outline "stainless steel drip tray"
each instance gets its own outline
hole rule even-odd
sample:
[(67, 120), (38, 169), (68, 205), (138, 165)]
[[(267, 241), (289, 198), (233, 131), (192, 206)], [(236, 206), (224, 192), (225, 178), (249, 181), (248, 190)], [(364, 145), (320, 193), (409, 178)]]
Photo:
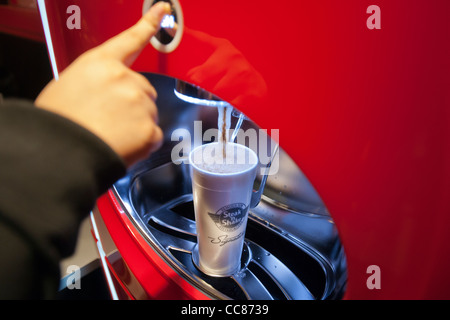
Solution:
[[(196, 228), (191, 189), (191, 183), (188, 165), (176, 165), (171, 162), (132, 177), (124, 178), (115, 185), (115, 191), (127, 210), (131, 220), (139, 227), (141, 232), (150, 244), (177, 272), (185, 277), (188, 281), (211, 297), (222, 299), (320, 299), (329, 298), (331, 294), (336, 295), (336, 268), (319, 252), (295, 235), (289, 234), (275, 225), (251, 212), (249, 217), (241, 263), (241, 270), (231, 277), (219, 278), (207, 276), (197, 269), (192, 260), (192, 252), (196, 243)], [(285, 215), (294, 214), (286, 211)], [(278, 207), (275, 212), (280, 215)]]

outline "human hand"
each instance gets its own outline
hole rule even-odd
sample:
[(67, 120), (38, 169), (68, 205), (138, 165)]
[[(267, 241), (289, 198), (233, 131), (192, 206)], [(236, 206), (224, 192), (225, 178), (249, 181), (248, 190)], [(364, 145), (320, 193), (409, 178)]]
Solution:
[(158, 120), (158, 115), (155, 103), (157, 92), (145, 77), (133, 71), (129, 68), (152, 37), (159, 29), (161, 20), (165, 15), (170, 13), (170, 4), (163, 2), (159, 2), (150, 9), (138, 23), (99, 46), (84, 53), (60, 74), (59, 80), (50, 82), (39, 95), (35, 102), (36, 106), (61, 115), (79, 124), (98, 136), (112, 148), (125, 162), (128, 167), (139, 160), (144, 158), (161, 146), (163, 137), (162, 131), (157, 124)]

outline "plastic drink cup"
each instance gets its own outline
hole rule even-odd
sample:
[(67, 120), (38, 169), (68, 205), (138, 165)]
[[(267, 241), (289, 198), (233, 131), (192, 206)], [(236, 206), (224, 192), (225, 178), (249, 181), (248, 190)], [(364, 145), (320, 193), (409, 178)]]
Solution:
[(239, 271), (249, 209), (251, 205), (253, 193), (253, 185), (256, 175), (258, 160), (256, 153), (245, 146), (233, 143), (226, 143), (226, 157), (224, 158), (222, 152), (222, 143), (210, 143), (196, 148), (191, 152), (189, 157), (190, 163), (195, 215), (197, 232), (197, 244), (193, 253), (193, 260), (195, 264), (201, 271), (210, 276), (223, 277), (229, 276)]

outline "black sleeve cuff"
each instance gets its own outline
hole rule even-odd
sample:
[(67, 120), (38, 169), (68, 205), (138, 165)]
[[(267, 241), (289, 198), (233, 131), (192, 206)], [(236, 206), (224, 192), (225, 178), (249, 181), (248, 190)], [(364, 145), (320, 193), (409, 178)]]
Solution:
[(94, 206), (96, 198), (106, 191), (114, 182), (126, 173), (126, 168), (121, 158), (102, 140), (82, 127), (65, 118), (50, 112), (34, 107), (31, 103), (18, 100), (9, 100), (0, 107), (0, 223), (5, 223), (20, 234), (25, 235), (37, 251), (56, 261), (72, 252), (75, 243), (78, 225)]

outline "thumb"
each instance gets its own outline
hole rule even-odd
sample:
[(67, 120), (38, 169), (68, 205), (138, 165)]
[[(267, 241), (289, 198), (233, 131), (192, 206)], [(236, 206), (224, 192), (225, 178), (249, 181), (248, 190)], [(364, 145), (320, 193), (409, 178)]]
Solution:
[(151, 7), (149, 11), (133, 26), (107, 41), (98, 48), (100, 50), (105, 54), (122, 62), (126, 65), (130, 66), (149, 42), (152, 37), (158, 32), (162, 20), (165, 15), (170, 14), (171, 10), (170, 4), (166, 2), (159, 2)]

